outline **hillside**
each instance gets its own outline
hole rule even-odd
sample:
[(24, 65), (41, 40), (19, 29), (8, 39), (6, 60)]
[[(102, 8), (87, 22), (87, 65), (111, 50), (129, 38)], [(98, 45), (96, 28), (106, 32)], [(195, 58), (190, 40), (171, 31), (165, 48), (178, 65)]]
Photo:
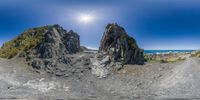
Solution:
[(18, 54), (22, 52), (25, 52), (36, 47), (44, 38), (45, 32), (46, 31), (53, 26), (45, 26), (43, 27), (33, 28), (28, 30), (24, 32), (20, 35), (14, 39), (3, 44), (3, 45), (0, 50), (0, 57), (2, 58), (6, 58), (10, 59), (17, 55)]
[(68, 31), (64, 30), (61, 26), (57, 25), (47, 25), (49, 26), (44, 26), (30, 29), (24, 32), (17, 37), (10, 41), (5, 43), (0, 50), (0, 57), (9, 59), (14, 58), (21, 58), (25, 59), (27, 64), (31, 66), (35, 69), (41, 71), (45, 71), (51, 73), (58, 73), (63, 70), (70, 70), (70, 67), (72, 67), (73, 58), (72, 60), (69, 55), (78, 53), (80, 50), (80, 42), (79, 35), (73, 31), (72, 30)]
[[(52, 43), (50, 42), (55, 42), (56, 38), (64, 43), (66, 43), (61, 46), (63, 46), (64, 45), (67, 49), (68, 53), (75, 53), (79, 51), (80, 47), (79, 36), (75, 33), (72, 31), (67, 32), (67, 31), (62, 28), (61, 26), (57, 25), (47, 25), (49, 26), (45, 26), (34, 28), (32, 28), (27, 30), (17, 37), (12, 40), (7, 42), (4, 44), (3, 45), (0, 50), (0, 56), (1, 58), (5, 58), (10, 59), (14, 57), (18, 54), (25, 53), (34, 49), (38, 49), (38, 48), (42, 43), (47, 42)], [(67, 42), (67, 41), (71, 41), (70, 43), (66, 44)], [(77, 44), (74, 44), (75, 42)], [(74, 43), (72, 43), (73, 41)], [(68, 39), (70, 40), (67, 40)]]

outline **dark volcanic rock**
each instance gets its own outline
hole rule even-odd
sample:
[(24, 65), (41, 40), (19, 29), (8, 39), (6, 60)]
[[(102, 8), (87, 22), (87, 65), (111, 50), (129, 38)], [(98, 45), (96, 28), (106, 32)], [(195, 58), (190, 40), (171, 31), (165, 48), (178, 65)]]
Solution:
[(135, 39), (129, 36), (128, 35), (124, 29), (120, 26), (116, 24), (108, 24), (102, 38), (99, 50), (99, 53), (102, 53), (107, 54), (112, 56), (113, 61), (118, 62), (122, 62), (124, 64), (142, 64), (144, 63), (143, 50), (139, 48), (137, 44)]
[(92, 73), (96, 75), (101, 78), (103, 77), (107, 77), (107, 75), (112, 73), (113, 71), (118, 70), (122, 68), (124, 64), (144, 64), (143, 50), (139, 48), (134, 38), (130, 37), (123, 28), (116, 24), (108, 24), (102, 38), (99, 49), (98, 53), (94, 59), (91, 59), (92, 65)]
[(7, 58), (20, 57), (25, 58), (28, 64), (32, 66), (32, 67), (41, 71), (47, 71), (51, 73), (56, 73), (57, 71), (70, 69), (71, 65), (71, 59), (69, 55), (77, 53), (80, 51), (80, 44), (79, 35), (71, 30), (72, 31), (67, 31), (62, 28), (61, 26), (57, 25), (48, 25), (50, 26), (46, 26), (35, 28), (30, 29), (22, 33), (21, 35), (14, 39), (4, 44), (4, 46), (0, 49), (0, 53), (1, 53), (0, 57)]
[(68, 32), (58, 25), (55, 25), (53, 26), (47, 30), (44, 36), (44, 40), (42, 41), (41, 42), (36, 48), (37, 53), (40, 55), (40, 58), (55, 58), (55, 57), (67, 54), (71, 54), (79, 52), (80, 48), (80, 46), (79, 35), (76, 33), (72, 31), (70, 31)]
[[(58, 25), (53, 25), (46, 30), (44, 34), (44, 39), (33, 49), (25, 53), (26, 58), (28, 58), (27, 61), (33, 68), (47, 70), (51, 73), (58, 73), (56, 72), (61, 70), (65, 70), (69, 69), (65, 66), (70, 66), (71, 59), (67, 56), (70, 54), (73, 54), (79, 52), (80, 48), (80, 46), (79, 35), (76, 33), (72, 31), (70, 31), (68, 32)], [(63, 68), (58, 68), (61, 67)]]

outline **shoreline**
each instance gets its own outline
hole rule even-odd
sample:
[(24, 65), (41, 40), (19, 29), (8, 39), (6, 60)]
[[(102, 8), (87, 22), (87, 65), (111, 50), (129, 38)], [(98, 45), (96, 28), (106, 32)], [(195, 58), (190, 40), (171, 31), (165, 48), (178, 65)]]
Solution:
[(164, 54), (177, 53), (191, 53), (198, 50), (144, 50), (144, 54)]

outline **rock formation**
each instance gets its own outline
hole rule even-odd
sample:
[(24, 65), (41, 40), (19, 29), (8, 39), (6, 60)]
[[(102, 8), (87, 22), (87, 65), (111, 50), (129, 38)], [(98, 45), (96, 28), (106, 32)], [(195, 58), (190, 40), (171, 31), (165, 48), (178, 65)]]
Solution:
[(80, 46), (79, 35), (71, 30), (72, 31), (67, 31), (62, 28), (61, 26), (57, 25), (51, 25), (47, 26), (29, 29), (16, 38), (4, 44), (0, 50), (0, 57), (6, 58), (21, 57), (25, 58), (28, 64), (32, 66), (32, 67), (36, 69), (41, 70), (49, 71), (50, 73), (54, 73), (58, 70), (66, 70), (67, 65), (71, 66), (70, 65), (71, 60), (68, 55), (76, 53), (80, 51)]
[(114, 71), (122, 68), (124, 64), (143, 64), (144, 62), (143, 54), (143, 50), (139, 48), (136, 42), (133, 38), (129, 36), (123, 28), (116, 24), (108, 24), (102, 38), (99, 49), (98, 53), (96, 54), (90, 50), (84, 47), (81, 47), (80, 44), (79, 35), (71, 30), (72, 31), (68, 31), (64, 30), (61, 26), (57, 25), (52, 25), (35, 28), (30, 29), (24, 32), (16, 38), (4, 44), (0, 50), (0, 57), (3, 58), (9, 58), (7, 59), (22, 57), (20, 58), (25, 58), (26, 62), (35, 69), (40, 72), (46, 72), (53, 73), (57, 75), (62, 76), (68, 74), (77, 72), (78, 73), (82, 73), (83, 71), (87, 71), (92, 70), (92, 74), (99, 76), (100, 78), (105, 77), (110, 74)]
[(139, 48), (137, 44), (135, 39), (129, 36), (128, 35), (124, 29), (120, 26), (116, 24), (108, 24), (106, 28), (106, 30), (103, 35), (99, 49), (100, 54), (101, 53), (104, 53), (112, 56), (113, 61), (118, 62), (122, 62), (124, 64), (143, 64), (144, 62), (143, 54), (143, 50)]
[(139, 48), (134, 38), (133, 38), (129, 36), (128, 35), (124, 28), (115, 23), (116, 24), (108, 24), (102, 38), (99, 49), (97, 56), (96, 54), (96, 59), (93, 59), (93, 65), (92, 70), (93, 74), (94, 74), (100, 77), (106, 77), (107, 75), (108, 74), (114, 70), (117, 70), (121, 68), (125, 64), (144, 64), (143, 50)]

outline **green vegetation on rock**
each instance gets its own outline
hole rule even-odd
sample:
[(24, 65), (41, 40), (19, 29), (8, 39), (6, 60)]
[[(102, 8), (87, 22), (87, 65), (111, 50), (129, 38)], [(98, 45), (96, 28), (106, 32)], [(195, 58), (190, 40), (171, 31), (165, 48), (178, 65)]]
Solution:
[(145, 55), (144, 58), (145, 56), (145, 61), (150, 62), (154, 62), (167, 63), (171, 63), (181, 61), (186, 59), (186, 57), (182, 57), (179, 55), (173, 56), (173, 53), (172, 55), (168, 55), (162, 56), (162, 54), (153, 55), (151, 54), (149, 55)]
[(18, 54), (22, 52), (25, 52), (33, 48), (34, 48), (43, 40), (45, 32), (50, 26), (43, 26), (45, 27), (33, 28), (28, 30), (22, 33), (21, 35), (14, 39), (5, 43), (0, 49), (0, 57), (3, 58), (11, 59), (12, 58)]
[(129, 37), (128, 42), (130, 44), (131, 48), (138, 48), (137, 44), (136, 43), (135, 39)]
[(193, 51), (191, 55), (191, 56), (196, 57), (200, 57), (200, 51)]

